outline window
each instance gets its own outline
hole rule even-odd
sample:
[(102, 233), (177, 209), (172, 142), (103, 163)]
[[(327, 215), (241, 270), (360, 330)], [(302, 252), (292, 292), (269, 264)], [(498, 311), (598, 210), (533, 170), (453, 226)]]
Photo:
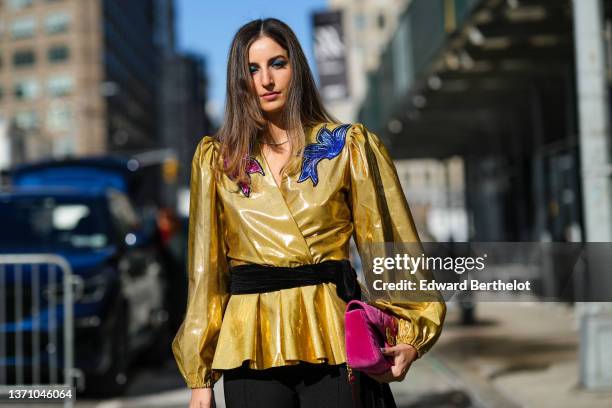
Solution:
[(109, 236), (102, 204), (99, 200), (82, 197), (75, 198), (49, 194), (44, 196), (18, 196), (14, 199), (0, 201), (0, 223), (8, 233), (0, 233), (0, 245), (4, 248), (12, 248), (35, 247), (44, 248), (50, 252), (84, 250), (89, 251), (102, 248), (107, 245)]
[(364, 30), (366, 27), (366, 17), (361, 13), (360, 13), (355, 16), (355, 26), (357, 30)]
[(381, 14), (378, 15), (378, 25), (379, 29), (383, 29), (385, 26), (386, 21), (385, 20), (385, 15), (381, 13)]
[(70, 23), (70, 16), (63, 12), (57, 12), (47, 16), (45, 23), (46, 33), (53, 34), (65, 32), (68, 30)]
[(33, 4), (33, 0), (8, 0), (8, 5), (10, 9), (15, 10), (20, 10), (30, 6)]
[(59, 62), (67, 60), (69, 57), (69, 51), (68, 47), (64, 46), (54, 46), (48, 50), (48, 60), (51, 62)]
[(108, 196), (109, 202), (109, 208), (113, 216), (113, 221), (114, 227), (120, 239), (125, 239), (127, 234), (134, 231), (140, 223), (140, 221), (129, 200), (124, 194), (110, 189)]
[(28, 17), (15, 20), (11, 25), (10, 31), (12, 39), (18, 39), (31, 38), (34, 36), (36, 29), (36, 19), (32, 17)]
[(47, 127), (49, 130), (54, 132), (70, 130), (70, 126), (72, 121), (72, 112), (69, 106), (63, 104), (59, 106), (52, 106), (49, 110), (47, 116)]
[(33, 50), (22, 50), (16, 51), (13, 55), (13, 65), (18, 67), (23, 66), (32, 66), (35, 62), (35, 55)]
[(62, 156), (70, 155), (75, 153), (76, 147), (74, 138), (70, 136), (60, 136), (62, 137), (55, 136), (53, 142), (53, 155), (57, 157)]
[(21, 100), (32, 100), (38, 96), (39, 88), (38, 84), (35, 80), (27, 79), (16, 82), (14, 90), (14, 95), (16, 99)]
[(57, 97), (69, 95), (72, 91), (74, 87), (74, 82), (72, 77), (68, 76), (57, 76), (49, 78), (47, 87), (49, 95), (53, 97)]
[(36, 111), (31, 110), (27, 111), (23, 111), (19, 112), (15, 115), (14, 119), (16, 126), (22, 129), (29, 130), (34, 128), (38, 126), (38, 116)]

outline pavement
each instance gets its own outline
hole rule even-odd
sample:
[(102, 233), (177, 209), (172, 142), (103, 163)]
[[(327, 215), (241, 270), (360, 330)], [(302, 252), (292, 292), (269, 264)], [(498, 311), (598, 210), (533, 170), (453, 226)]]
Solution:
[[(391, 384), (399, 408), (484, 407), (504, 408), (527, 407), (571, 407), (612, 408), (612, 392), (591, 392), (580, 388), (578, 374), (578, 334), (574, 308), (563, 304), (520, 302), (509, 303), (481, 302), (476, 307), (477, 324), (470, 326), (459, 325), (459, 310), (450, 306), (443, 332), (434, 348), (421, 359), (412, 364), (405, 381)], [(133, 380), (125, 397), (104, 401), (78, 400), (76, 406), (82, 408), (126, 408), (187, 407), (191, 391), (184, 387), (173, 360), (169, 360), (162, 368), (143, 368), (133, 374)], [(217, 407), (224, 408), (222, 380), (216, 384)]]
[(473, 326), (462, 326), (456, 323), (458, 319), (450, 318), (439, 341), (429, 355), (437, 359), (456, 375), (457, 380), (462, 382), (462, 388), (472, 399), (475, 406), (490, 407), (584, 407), (595, 408), (612, 407), (612, 391), (587, 391), (580, 386), (579, 375), (578, 347), (579, 333), (574, 307), (560, 303), (514, 302), (510, 303), (492, 302), (482, 302), (477, 305), (477, 324)]

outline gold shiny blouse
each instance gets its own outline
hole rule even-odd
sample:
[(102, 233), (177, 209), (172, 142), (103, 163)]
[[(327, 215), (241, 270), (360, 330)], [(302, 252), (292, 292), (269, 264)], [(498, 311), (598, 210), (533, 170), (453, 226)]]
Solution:
[[(192, 164), (188, 258), (188, 298), (185, 318), (171, 346), (179, 369), (189, 388), (210, 387), (221, 377), (222, 370), (238, 367), (247, 359), (251, 368), (259, 369), (305, 362), (337, 364), (345, 362), (344, 313), (346, 304), (338, 297), (333, 282), (257, 294), (228, 295), (228, 266), (250, 263), (289, 267), (349, 258), (349, 239), (354, 236), (360, 255), (369, 242), (384, 242), (382, 224), (390, 223), (397, 242), (420, 242), (392, 160), (378, 137), (360, 124), (322, 123), (306, 129), (306, 150), (299, 174), (285, 176), (278, 186), (258, 146), (254, 147), (249, 163), (250, 187), (238, 188), (236, 182), (225, 176), (216, 179), (211, 168), (219, 153), (218, 142), (208, 135), (203, 138), (196, 149)], [(444, 301), (403, 303), (375, 301), (376, 305), (396, 315), (400, 320), (397, 342), (414, 345), (420, 358), (434, 344), (440, 334), (446, 311)], [(380, 214), (377, 196), (385, 194), (390, 214)], [(372, 168), (377, 168), (380, 177), (372, 177)]]

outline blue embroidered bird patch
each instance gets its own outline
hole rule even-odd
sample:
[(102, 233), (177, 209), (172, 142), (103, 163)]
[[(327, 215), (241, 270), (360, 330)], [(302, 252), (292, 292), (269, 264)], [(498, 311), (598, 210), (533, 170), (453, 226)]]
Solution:
[(307, 145), (304, 150), (304, 156), (300, 176), (297, 182), (302, 182), (310, 178), (315, 187), (318, 183), (317, 165), (323, 159), (331, 159), (339, 155), (344, 146), (347, 132), (351, 125), (345, 124), (337, 127), (331, 131), (324, 126), (318, 132), (316, 138), (317, 142)]

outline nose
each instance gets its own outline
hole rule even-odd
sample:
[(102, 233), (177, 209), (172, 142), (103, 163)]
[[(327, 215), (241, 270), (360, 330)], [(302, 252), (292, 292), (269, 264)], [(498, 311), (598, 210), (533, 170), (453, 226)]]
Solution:
[(267, 88), (272, 85), (273, 86), (274, 85), (274, 81), (271, 72), (267, 69), (263, 69), (262, 72), (262, 79), (261, 77), (263, 87)]

